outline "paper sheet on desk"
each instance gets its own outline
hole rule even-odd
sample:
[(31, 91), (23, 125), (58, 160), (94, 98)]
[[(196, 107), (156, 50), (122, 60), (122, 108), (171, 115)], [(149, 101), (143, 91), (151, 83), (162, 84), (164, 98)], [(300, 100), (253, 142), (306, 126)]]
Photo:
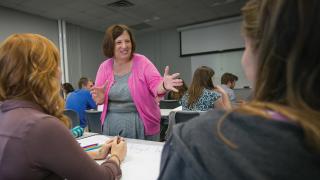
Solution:
[(178, 106), (180, 107), (177, 107), (171, 110), (174, 111), (182, 111), (182, 106)]
[[(128, 140), (127, 147), (127, 155), (124, 161), (121, 165), (122, 173), (122, 180), (132, 180), (139, 179), (154, 180), (158, 177), (160, 169), (160, 163), (161, 155), (163, 144), (146, 144), (142, 143), (148, 141), (130, 142)], [(98, 143), (100, 144), (105, 142), (109, 137), (98, 135), (87, 138), (79, 140), (82, 146), (87, 145), (94, 143)], [(105, 161), (96, 161), (100, 164)]]

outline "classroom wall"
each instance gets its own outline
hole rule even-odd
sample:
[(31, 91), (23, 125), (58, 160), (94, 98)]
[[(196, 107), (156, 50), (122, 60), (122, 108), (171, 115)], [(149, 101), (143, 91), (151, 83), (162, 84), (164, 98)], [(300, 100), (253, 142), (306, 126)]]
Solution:
[(98, 69), (101, 63), (105, 59), (103, 55), (101, 45), (102, 47), (102, 42), (104, 34), (103, 32), (93, 30), (81, 27), (77, 25), (69, 24), (68, 22), (67, 27), (67, 44), (69, 73), (69, 77), (70, 81), (75, 88), (79, 88), (77, 86), (78, 80), (82, 77), (87, 77), (94, 80)]
[(58, 24), (56, 20), (52, 20), (33, 15), (14, 10), (8, 8), (0, 7), (0, 41), (2, 41), (8, 36), (14, 33), (36, 33), (45, 36), (51, 40), (55, 43), (57, 47), (59, 46), (58, 29)]
[(82, 69), (83, 75), (92, 79), (95, 80), (96, 74), (101, 63), (106, 59), (103, 54), (102, 47), (102, 45), (104, 34), (103, 32), (92, 30), (85, 28), (81, 28), (80, 35), (81, 44), (82, 64)]
[(180, 57), (180, 53), (179, 34), (175, 29), (167, 29), (167, 30), (145, 33), (136, 34), (135, 37), (137, 44), (136, 52), (140, 53), (148, 57), (155, 65), (161, 74), (163, 75), (165, 66), (169, 64), (170, 73), (180, 72), (181, 76), (188, 84), (191, 82), (191, 78), (190, 74), (191, 70), (191, 66), (190, 57)]
[[(67, 47), (69, 80), (76, 89), (77, 87), (77, 83), (81, 76), (85, 76), (92, 79), (95, 79), (96, 73), (100, 63), (104, 60), (104, 56), (102, 54), (101, 45), (104, 33), (99, 31), (92, 30), (75, 25), (67, 23)], [(0, 6), (0, 22), (1, 26), (0, 31), (0, 41), (4, 40), (8, 36), (13, 33), (37, 33), (47, 37), (55, 43), (58, 48), (59, 46), (59, 37), (58, 24), (57, 20), (53, 20), (6, 8)]]
[(82, 75), (81, 51), (80, 36), (80, 27), (72, 24), (67, 24), (66, 26), (67, 48), (68, 66), (69, 82), (72, 84), (75, 89), (78, 88), (77, 83), (80, 78)]

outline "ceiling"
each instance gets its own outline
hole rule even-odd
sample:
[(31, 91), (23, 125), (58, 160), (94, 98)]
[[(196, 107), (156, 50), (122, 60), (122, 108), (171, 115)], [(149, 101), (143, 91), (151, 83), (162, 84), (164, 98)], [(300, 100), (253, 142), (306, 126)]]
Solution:
[(227, 17), (240, 15), (240, 10), (246, 0), (120, 0), (121, 5), (126, 5), (126, 1), (133, 4), (133, 6), (127, 7), (116, 7), (108, 5), (108, 4), (120, 1), (118, 0), (0, 0), (0, 6), (6, 7), (32, 14), (41, 16), (52, 19), (63, 19), (70, 23), (93, 29), (100, 31), (104, 31), (106, 27), (112, 24), (119, 23), (126, 24), (138, 32), (142, 32), (181, 27), (185, 25), (195, 24), (208, 21)]

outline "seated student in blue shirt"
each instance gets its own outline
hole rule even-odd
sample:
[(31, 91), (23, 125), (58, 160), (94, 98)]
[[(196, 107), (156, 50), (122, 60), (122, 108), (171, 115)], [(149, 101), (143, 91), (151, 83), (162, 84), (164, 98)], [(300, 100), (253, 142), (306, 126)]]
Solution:
[(87, 124), (85, 118), (85, 110), (94, 109), (97, 107), (96, 104), (92, 98), (91, 94), (90, 93), (90, 89), (93, 85), (92, 81), (88, 80), (89, 79), (85, 77), (81, 77), (78, 84), (79, 85), (79, 89), (74, 91), (69, 94), (66, 100), (66, 104), (65, 108), (67, 109), (71, 109), (77, 112), (78, 112), (80, 120), (80, 126), (83, 128), (85, 128)]

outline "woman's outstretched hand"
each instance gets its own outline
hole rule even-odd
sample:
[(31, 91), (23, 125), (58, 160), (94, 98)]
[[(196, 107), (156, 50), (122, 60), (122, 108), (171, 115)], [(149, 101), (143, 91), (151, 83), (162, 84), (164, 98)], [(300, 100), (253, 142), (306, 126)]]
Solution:
[(166, 66), (165, 68), (165, 72), (164, 72), (162, 88), (166, 91), (170, 91), (171, 90), (175, 92), (179, 92), (177, 91), (179, 90), (174, 87), (181, 86), (183, 85), (183, 83), (182, 79), (177, 79), (177, 77), (181, 74), (179, 73), (175, 73), (171, 75), (169, 73), (169, 66)]
[(105, 91), (108, 84), (108, 79), (102, 87), (98, 87), (94, 86), (90, 89), (92, 96), (93, 100), (95, 101), (97, 105), (100, 105), (104, 103), (105, 95)]

